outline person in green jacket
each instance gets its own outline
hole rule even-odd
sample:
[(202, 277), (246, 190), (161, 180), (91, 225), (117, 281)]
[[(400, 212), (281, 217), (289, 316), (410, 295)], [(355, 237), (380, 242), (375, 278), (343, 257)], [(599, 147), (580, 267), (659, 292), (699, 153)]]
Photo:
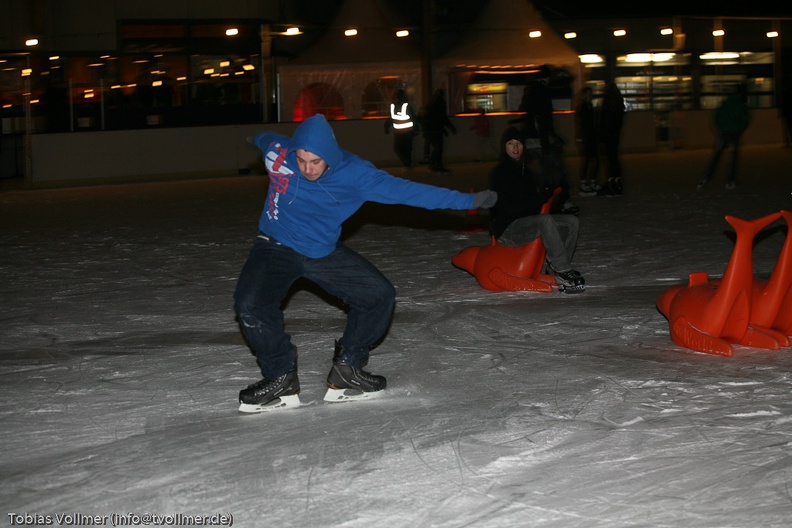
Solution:
[(712, 177), (714, 173), (721, 155), (729, 145), (732, 149), (729, 172), (727, 176), (726, 189), (732, 190), (736, 189), (736, 171), (737, 167), (740, 141), (751, 120), (750, 110), (747, 105), (745, 85), (740, 85), (735, 92), (731, 93), (716, 109), (713, 113), (712, 122), (716, 130), (717, 136), (714, 151), (709, 161), (705, 175), (698, 184), (697, 189), (703, 188)]

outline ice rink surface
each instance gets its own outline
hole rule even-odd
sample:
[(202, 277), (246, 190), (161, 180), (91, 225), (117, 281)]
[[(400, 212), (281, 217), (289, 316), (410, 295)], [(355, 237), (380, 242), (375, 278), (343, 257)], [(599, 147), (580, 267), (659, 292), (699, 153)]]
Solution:
[[(709, 154), (708, 150), (625, 155), (625, 197), (573, 198), (580, 207), (581, 234), (574, 262), (590, 285), (584, 294), (494, 293), (482, 289), (471, 275), (451, 266), (450, 257), (468, 245), (488, 244), (486, 232), (467, 233), (465, 213), (431, 212), (392, 206), (367, 205), (346, 225), (344, 241), (379, 267), (398, 289), (395, 315), (386, 339), (373, 351), (368, 370), (388, 377), (388, 390), (376, 400), (335, 404), (321, 401), (335, 338), (340, 337), (344, 321), (343, 307), (308, 284), (297, 284), (286, 305), (286, 326), (299, 350), (302, 408), (248, 416), (237, 412), (237, 391), (261, 377), (234, 321), (231, 295), (255, 232), (265, 190), (263, 176), (0, 192), (0, 526), (8, 526), (29, 515), (113, 515), (226, 515), (235, 526), (441, 528), (783, 527), (792, 516), (792, 349), (772, 351), (737, 346), (732, 359), (699, 353), (675, 345), (654, 301), (668, 286), (684, 283), (692, 271), (722, 275), (734, 244), (725, 214), (751, 219), (792, 206), (792, 151), (778, 146), (744, 148), (740, 188), (726, 192), (722, 173), (701, 192), (694, 189)], [(462, 190), (485, 188), (490, 163), (451, 165), (453, 175), (432, 176), (422, 166), (406, 177)], [(762, 232), (754, 248), (755, 275), (769, 276), (788, 231), (779, 221)], [(576, 177), (576, 158), (568, 166)]]

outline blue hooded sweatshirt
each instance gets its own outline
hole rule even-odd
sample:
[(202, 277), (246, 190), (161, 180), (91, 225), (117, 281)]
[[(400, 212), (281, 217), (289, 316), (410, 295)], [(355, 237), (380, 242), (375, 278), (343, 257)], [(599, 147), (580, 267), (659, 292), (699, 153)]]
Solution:
[[(291, 138), (274, 132), (259, 133), (255, 138), (255, 143), (262, 151), (269, 178), (269, 187), (265, 206), (259, 221), (259, 228), (262, 233), (310, 258), (321, 258), (333, 252), (340, 237), (343, 223), (367, 201), (389, 204), (401, 204), (430, 209), (468, 210), (473, 208), (473, 195), (398, 178), (376, 168), (369, 162), (340, 148), (337, 143), (333, 131), (323, 115), (317, 114), (300, 124)], [(327, 171), (314, 181), (307, 180), (299, 171), (295, 155), (299, 148), (321, 157), (327, 164)]]

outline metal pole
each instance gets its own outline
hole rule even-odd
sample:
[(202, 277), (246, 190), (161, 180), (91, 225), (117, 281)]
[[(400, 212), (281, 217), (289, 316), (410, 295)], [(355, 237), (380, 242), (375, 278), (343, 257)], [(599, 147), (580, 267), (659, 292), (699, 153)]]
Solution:
[(100, 108), (101, 130), (104, 131), (105, 129), (105, 111), (104, 88), (104, 80), (103, 77), (100, 81)]
[(773, 43), (773, 77), (774, 81), (773, 100), (773, 105), (777, 108), (781, 109), (787, 102), (782, 99), (782, 94), (787, 93), (787, 79), (783, 76), (782, 59), (782, 53), (781, 38), (783, 37), (780, 20), (772, 20), (772, 29), (779, 34), (772, 39)]
[(270, 78), (271, 74), (270, 68), (271, 58), (271, 42), (272, 38), (270, 25), (265, 23), (261, 25), (260, 32), (260, 66), (259, 70), (260, 86), (260, 96), (262, 108), (262, 115), (263, 123), (268, 123), (270, 118), (269, 111), (270, 98), (269, 93), (272, 82)]
[(68, 98), (70, 121), (70, 131), (74, 132), (75, 121), (74, 120), (74, 112), (73, 89), (73, 80), (69, 77), (68, 86)]
[(422, 107), (426, 106), (431, 98), (433, 90), (433, 76), (432, 57), (434, 49), (434, 45), (433, 40), (434, 36), (435, 0), (423, 0), (423, 25), (424, 39), (421, 65), (422, 73)]
[(28, 74), (25, 79), (24, 88), (25, 120), (25, 170), (24, 179), (27, 184), (31, 183), (33, 178), (32, 163), (32, 138), (33, 126), (31, 106), (31, 90), (32, 88), (30, 78), (32, 74), (31, 69), (30, 55), (28, 53), (27, 58), (27, 66)]

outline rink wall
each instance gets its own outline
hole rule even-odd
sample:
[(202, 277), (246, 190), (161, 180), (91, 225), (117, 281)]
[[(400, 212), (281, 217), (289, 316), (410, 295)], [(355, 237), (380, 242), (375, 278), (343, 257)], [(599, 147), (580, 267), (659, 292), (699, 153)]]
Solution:
[[(290, 135), (296, 127), (296, 122), (279, 124), (176, 128), (32, 135), (29, 183), (39, 185), (114, 181), (225, 176), (259, 172), (263, 169), (258, 149), (247, 143), (246, 138), (268, 129)], [(638, 111), (626, 114), (621, 146), (623, 152), (651, 152), (666, 148), (712, 148), (713, 138), (710, 123), (711, 111), (690, 111), (674, 113), (666, 133), (659, 135), (654, 113)], [(339, 145), (380, 166), (399, 166), (392, 148), (393, 136), (384, 134), (384, 120), (352, 120), (332, 122)], [(468, 162), (479, 158), (480, 142), (471, 129), (474, 117), (452, 117), (458, 133), (448, 136), (444, 157), (448, 163)], [(745, 144), (770, 144), (783, 142), (783, 127), (776, 109), (754, 110), (752, 123), (745, 135)], [(566, 142), (566, 155), (577, 156), (574, 139), (574, 113), (556, 114), (556, 128)], [(491, 116), (492, 143), (497, 145), (499, 136), (514, 116)], [(421, 159), (423, 152), (423, 140), (417, 137), (414, 148), (414, 158)], [(494, 154), (487, 154), (486, 159), (494, 159)]]

